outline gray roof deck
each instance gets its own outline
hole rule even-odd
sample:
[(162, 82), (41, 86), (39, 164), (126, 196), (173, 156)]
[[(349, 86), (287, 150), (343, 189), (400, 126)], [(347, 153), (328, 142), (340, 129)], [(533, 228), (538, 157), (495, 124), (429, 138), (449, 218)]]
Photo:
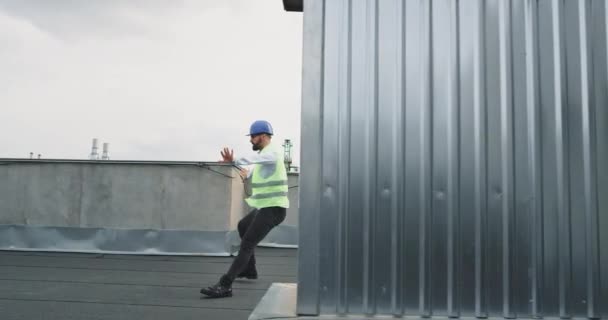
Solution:
[(222, 299), (204, 299), (199, 292), (200, 288), (215, 283), (232, 261), (232, 257), (122, 255), (37, 252), (0, 251), (0, 320), (25, 319), (144, 319), (148, 320), (163, 319), (247, 319), (250, 314), (273, 282), (296, 282), (297, 249), (257, 248), (256, 255), (260, 276), (258, 280), (237, 280), (233, 286), (234, 297)]

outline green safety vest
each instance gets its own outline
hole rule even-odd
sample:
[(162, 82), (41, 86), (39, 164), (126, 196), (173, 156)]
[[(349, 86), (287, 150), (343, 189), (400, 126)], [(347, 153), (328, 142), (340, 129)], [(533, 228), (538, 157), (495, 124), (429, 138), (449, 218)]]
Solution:
[(277, 149), (270, 143), (260, 153), (262, 154), (272, 152), (277, 154), (277, 161), (273, 164), (255, 164), (252, 174), (251, 183), (252, 195), (245, 200), (250, 206), (257, 209), (276, 206), (285, 208), (289, 208), (288, 189), (288, 182), (287, 173), (284, 162), (282, 160), (281, 151)]

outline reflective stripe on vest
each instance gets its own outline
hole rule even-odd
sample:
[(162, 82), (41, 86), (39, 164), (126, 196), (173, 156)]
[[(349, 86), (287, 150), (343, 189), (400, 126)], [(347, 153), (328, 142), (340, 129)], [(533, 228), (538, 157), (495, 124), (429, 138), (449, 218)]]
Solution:
[(256, 188), (272, 186), (278, 186), (287, 185), (287, 180), (281, 180), (279, 181), (271, 181), (263, 183), (252, 183), (251, 186), (252, 188)]
[(262, 199), (273, 198), (283, 196), (287, 196), (288, 194), (288, 192), (273, 192), (271, 193), (264, 193), (252, 195), (250, 198), (253, 199)]

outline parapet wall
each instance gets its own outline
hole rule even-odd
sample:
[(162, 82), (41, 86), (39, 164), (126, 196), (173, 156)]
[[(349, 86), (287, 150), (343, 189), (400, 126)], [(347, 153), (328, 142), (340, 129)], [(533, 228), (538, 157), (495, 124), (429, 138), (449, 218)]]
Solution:
[[(118, 161), (39, 160), (0, 159), (0, 249), (15, 249), (73, 251), (110, 251), (115, 252), (141, 250), (150, 253), (226, 254), (231, 250), (228, 242), (230, 231), (234, 231), (240, 218), (250, 210), (244, 200), (246, 190), (234, 166), (218, 163)], [(297, 176), (290, 176), (290, 195), (293, 205), (288, 214), (295, 217), (289, 217), (282, 227), (297, 230)], [(284, 239), (273, 236), (271, 241), (278, 245), (294, 246), (297, 238)], [(171, 242), (171, 252), (167, 252), (167, 241)], [(94, 241), (103, 244), (104, 248), (94, 245)]]

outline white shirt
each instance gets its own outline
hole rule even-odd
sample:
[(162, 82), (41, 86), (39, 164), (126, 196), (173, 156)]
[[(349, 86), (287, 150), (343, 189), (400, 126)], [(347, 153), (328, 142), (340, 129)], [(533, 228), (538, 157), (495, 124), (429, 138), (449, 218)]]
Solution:
[[(274, 165), (279, 158), (280, 154), (278, 150), (274, 150), (274, 145), (273, 147), (272, 143), (268, 145), (264, 148), (269, 150), (266, 152), (261, 152), (265, 150), (257, 151), (259, 152), (251, 155), (239, 158), (234, 162), (237, 167), (247, 166), (256, 164), (267, 165)], [(250, 169), (247, 178), (249, 179), (254, 171)]]

